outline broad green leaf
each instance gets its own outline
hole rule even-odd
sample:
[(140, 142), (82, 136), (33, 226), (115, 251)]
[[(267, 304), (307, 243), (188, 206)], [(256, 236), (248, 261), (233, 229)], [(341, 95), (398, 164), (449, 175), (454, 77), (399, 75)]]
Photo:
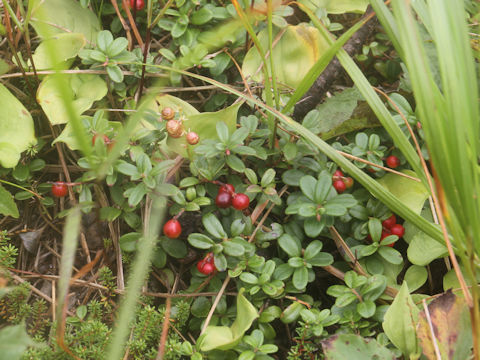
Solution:
[(407, 256), (410, 262), (413, 264), (421, 266), (426, 266), (435, 259), (443, 257), (447, 255), (448, 253), (446, 246), (441, 244), (422, 232), (418, 232), (411, 240), (407, 252)]
[[(73, 74), (66, 79), (69, 83), (73, 102), (73, 106), (78, 115), (80, 115), (91, 107), (95, 101), (101, 100), (107, 94), (107, 87), (105, 82), (99, 75), (83, 74)], [(48, 75), (42, 81), (37, 92), (37, 100), (40, 105), (47, 116), (52, 125), (55, 125), (67, 123), (69, 117), (64, 105), (63, 96), (58, 87), (55, 79), (52, 75)]]
[(236, 346), (243, 336), (245, 332), (249, 329), (254, 320), (258, 317), (258, 313), (255, 307), (243, 296), (244, 290), (242, 287), (237, 297), (237, 311), (236, 318), (231, 327), (221, 326), (208, 326), (197, 345), (201, 351), (209, 351), (214, 349), (227, 350)]
[(17, 325), (7, 326), (0, 330), (0, 352), (3, 359), (13, 360), (17, 360), (21, 359), (22, 355), (27, 348), (27, 347), (32, 346), (38, 345), (31, 339), (27, 333), (25, 328), (25, 324), (23, 322)]
[(321, 250), (323, 246), (323, 244), (322, 242), (318, 240), (313, 240), (305, 249), (304, 253), (304, 257), (307, 261), (308, 260), (315, 257)]
[(312, 265), (315, 266), (327, 266), (332, 264), (334, 260), (332, 255), (328, 253), (324, 252), (320, 252), (313, 257), (308, 259), (307, 262)]
[(398, 265), (402, 263), (403, 261), (402, 254), (401, 256), (400, 252), (395, 249), (391, 247), (385, 246), (380, 246), (378, 250), (378, 253), (387, 261), (392, 264)]
[(376, 308), (375, 303), (371, 300), (365, 300), (357, 304), (356, 308), (358, 313), (364, 318), (368, 318), (372, 317), (375, 313)]
[(387, 311), (384, 317), (384, 321), (382, 325), (386, 335), (395, 346), (400, 349), (406, 358), (417, 359), (420, 355), (420, 348), (417, 337), (416, 329), (416, 325), (418, 321), (418, 317), (419, 311), (412, 299), (406, 282), (405, 281), (390, 307)]
[(308, 282), (308, 271), (306, 267), (303, 266), (296, 269), (295, 270), (293, 274), (292, 281), (293, 285), (299, 290), (303, 290), (306, 286)]
[[(418, 334), (423, 353), (428, 359), (437, 359), (432, 340), (432, 328), (433, 330), (437, 345), (442, 359), (462, 360), (470, 358), (472, 345), (472, 338), (471, 323), (468, 308), (462, 296), (457, 296), (449, 291), (434, 299), (428, 306), (429, 320), (428, 321), (424, 310), (419, 315)], [(428, 324), (431, 320), (431, 325)]]
[(16, 166), (20, 158), (20, 154), (29, 147), (36, 144), (33, 121), (31, 115), (18, 99), (10, 93), (10, 92), (4, 85), (0, 84), (0, 165), (6, 168), (12, 168)]
[(392, 360), (396, 359), (395, 355), (387, 348), (381, 345), (374, 338), (364, 338), (361, 336), (353, 334), (338, 334), (332, 336), (326, 340), (321, 341), (323, 352), (327, 360), (342, 360), (354, 358), (356, 360), (369, 360), (373, 359), (382, 360)]
[(427, 281), (428, 275), (427, 269), (424, 266), (412, 265), (407, 270), (404, 277), (404, 281), (406, 281), (410, 291), (413, 292), (419, 288)]
[(204, 215), (202, 219), (202, 222), (206, 230), (213, 236), (219, 239), (222, 239), (227, 237), (227, 235), (224, 230), (222, 225), (215, 215), (213, 213), (209, 213), (205, 215)]
[(188, 250), (185, 242), (179, 239), (173, 239), (166, 237), (162, 238), (162, 239), (160, 244), (167, 254), (175, 258), (179, 259), (184, 258), (187, 254)]
[(53, 34), (62, 33), (82, 33), (88, 42), (95, 43), (97, 33), (101, 28), (99, 20), (95, 14), (88, 9), (82, 7), (77, 0), (34, 0), (32, 3), (32, 17), (30, 23), (41, 38), (46, 38)]
[(128, 233), (121, 236), (119, 240), (119, 243), (122, 250), (126, 252), (132, 252), (136, 250), (137, 244), (141, 237), (141, 233), (133, 232), (132, 233)]
[(301, 245), (298, 239), (288, 234), (283, 234), (278, 240), (279, 246), (291, 257), (300, 256), (301, 252)]
[[(429, 193), (423, 184), (414, 180), (392, 173), (389, 173), (379, 180), (377, 181), (393, 194), (398, 197), (399, 200), (417, 214), (420, 214), (425, 201), (428, 197)], [(403, 170), (402, 172), (410, 176), (416, 177), (415, 173), (410, 170)]]
[(12, 195), (0, 184), (0, 214), (1, 214), (5, 216), (11, 216), (15, 218), (19, 218), (19, 212), (15, 202)]
[(300, 187), (304, 195), (310, 199), (312, 201), (316, 201), (315, 199), (317, 184), (317, 180), (313, 177), (309, 175), (305, 176), (300, 179)]
[[(329, 47), (316, 28), (305, 23), (297, 25), (290, 25), (286, 27), (285, 31), (273, 49), (273, 59), (274, 72), (277, 77), (277, 81), (290, 87), (296, 88), (308, 71)], [(246, 78), (251, 77), (255, 82), (263, 82), (263, 72), (258, 70), (263, 62), (256, 47), (252, 47), (246, 55), (242, 67), (242, 71)], [(268, 34), (266, 28), (258, 33), (258, 39), (263, 49), (268, 49)], [(278, 30), (274, 30), (274, 37), (278, 35)]]
[(286, 308), (282, 313), (280, 317), (280, 319), (283, 323), (288, 324), (294, 321), (300, 316), (300, 312), (306, 307), (300, 303), (295, 301)]
[[(36, 49), (34, 54), (32, 55), (36, 70), (43, 70), (57, 68), (68, 69), (80, 50), (85, 46), (86, 42), (85, 36), (80, 33), (60, 33), (41, 42), (40, 44)], [(48, 52), (52, 45), (56, 50), (56, 60), (62, 61), (60, 63), (52, 64), (51, 57)], [(46, 44), (51, 43), (53, 44)]]

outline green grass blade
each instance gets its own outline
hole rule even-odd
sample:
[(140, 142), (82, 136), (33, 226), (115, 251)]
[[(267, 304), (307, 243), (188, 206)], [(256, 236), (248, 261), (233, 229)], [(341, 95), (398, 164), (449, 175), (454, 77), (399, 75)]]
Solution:
[(397, 24), (392, 14), (388, 8), (385, 4), (383, 0), (370, 0), (370, 3), (375, 12), (377, 17), (379, 20), (392, 43), (395, 48), (400, 55), (403, 53), (402, 48), (400, 44)]
[(63, 232), (63, 238), (62, 253), (59, 272), (56, 315), (57, 327), (58, 330), (62, 329), (61, 323), (63, 322), (63, 309), (66, 299), (68, 291), (70, 279), (72, 274), (72, 270), (74, 263), (80, 229), (81, 219), (81, 210), (77, 207), (70, 209), (66, 221)]
[(108, 346), (105, 359), (109, 360), (115, 360), (122, 359), (125, 349), (125, 345), (129, 332), (129, 326), (135, 315), (137, 307), (137, 303), (141, 290), (150, 268), (151, 260), (156, 241), (160, 230), (160, 226), (164, 217), (166, 202), (164, 198), (155, 198), (152, 202), (152, 208), (145, 218), (146, 227), (143, 238), (139, 241), (138, 248), (134, 263), (131, 270), (127, 284), (126, 292), (123, 298), (118, 314), (115, 327), (112, 334), (111, 340)]

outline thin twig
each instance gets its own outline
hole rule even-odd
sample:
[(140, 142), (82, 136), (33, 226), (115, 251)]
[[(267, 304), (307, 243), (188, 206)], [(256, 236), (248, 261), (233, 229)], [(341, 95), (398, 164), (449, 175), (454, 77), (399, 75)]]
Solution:
[(425, 299), (423, 299), (422, 302), (425, 314), (429, 327), (432, 338), (432, 341), (436, 356), (437, 360), (442, 360), (441, 354), (438, 345), (434, 330), (429, 311), (428, 307), (426, 303)]

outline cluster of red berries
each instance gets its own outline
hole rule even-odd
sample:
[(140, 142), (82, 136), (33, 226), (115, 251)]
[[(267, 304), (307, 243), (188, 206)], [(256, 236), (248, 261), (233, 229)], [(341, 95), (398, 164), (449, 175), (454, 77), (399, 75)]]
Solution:
[(233, 185), (229, 184), (223, 184), (219, 189), (218, 194), (215, 200), (217, 207), (222, 208), (227, 208), (233, 206), (237, 210), (243, 210), (249, 207), (250, 201), (249, 197), (243, 193), (235, 193), (235, 189)]
[(168, 237), (169, 238), (174, 239), (179, 237), (182, 231), (181, 225), (179, 221), (175, 218), (169, 220), (164, 224), (163, 231), (164, 235)]
[(143, 0), (130, 0), (130, 8), (135, 9), (138, 11), (143, 9), (145, 6), (145, 1)]
[(342, 193), (346, 190), (352, 187), (354, 182), (352, 178), (350, 177), (345, 177), (342, 171), (340, 170), (336, 170), (332, 176), (333, 186), (336, 190), (338, 194)]
[(183, 124), (181, 120), (174, 120), (175, 115), (175, 111), (169, 107), (164, 107), (161, 112), (162, 119), (167, 121), (166, 126), (166, 130), (170, 137), (175, 138), (179, 138), (184, 135), (188, 144), (192, 145), (196, 145), (200, 140), (199, 135), (195, 132), (191, 131), (185, 132)]
[(398, 167), (400, 164), (400, 159), (397, 157), (393, 155), (391, 155), (386, 158), (386, 163), (388, 167), (393, 168), (393, 169)]
[[(381, 240), (391, 235), (395, 235), (399, 238), (403, 237), (404, 233), (405, 233), (405, 229), (401, 224), (397, 224), (396, 221), (396, 217), (393, 213), (391, 216), (382, 222), (382, 227), (383, 227), (382, 231)], [(393, 247), (393, 243), (388, 245), (388, 246)]]
[(215, 271), (216, 271), (216, 268), (214, 262), (214, 257), (213, 253), (210, 252), (201, 260), (197, 263), (197, 268), (199, 272), (205, 275), (209, 275)]

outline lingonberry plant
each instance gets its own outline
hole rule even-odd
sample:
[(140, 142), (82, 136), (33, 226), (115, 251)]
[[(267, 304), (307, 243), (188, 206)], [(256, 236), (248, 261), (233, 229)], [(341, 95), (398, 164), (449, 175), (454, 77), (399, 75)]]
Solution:
[[(472, 336), (466, 336), (469, 318), (476, 321), (478, 254), (474, 253), (478, 212), (471, 202), (477, 201), (478, 126), (461, 123), (478, 112), (474, 72), (463, 78), (461, 72), (474, 69), (474, 62), (447, 61), (438, 55), (442, 49), (458, 49), (458, 56), (477, 45), (475, 30), (480, 9), (472, 1), (450, 2), (443, 0), (414, 6), (415, 16), (409, 16), (408, 1), (391, 0), (394, 16), (382, 1), (370, 1), (384, 29), (366, 14), (367, 2), (348, 0), (340, 2), (231, 1), (205, 0), (96, 2), (87, 0), (4, 3), (4, 40), (0, 45), (5, 62), (0, 87), (0, 209), (2, 215), (0, 237), (0, 337), (10, 340), (24, 359), (264, 359), (343, 359), (354, 354), (360, 358), (471, 358)], [(436, 146), (456, 142), (461, 158), (443, 154), (450, 165), (462, 163), (461, 171), (446, 171)], [(449, 248), (454, 250), (472, 275), (470, 291), (459, 275), (458, 262), (445, 260)], [(432, 65), (416, 72), (412, 58), (435, 54)], [(443, 134), (433, 135), (452, 116), (458, 122)], [(446, 329), (438, 320), (444, 312), (457, 321)], [(463, 299), (450, 292), (439, 294), (441, 287), (465, 290)], [(430, 86), (428, 101), (417, 101), (418, 91)], [(459, 37), (443, 46), (439, 45), (447, 34)], [(450, 234), (440, 234), (446, 218)], [(454, 31), (440, 31), (451, 24), (459, 25)], [(436, 329), (435, 340), (439, 347), (432, 344), (431, 329)], [(452, 248), (443, 242), (455, 235)], [(469, 79), (466, 86), (454, 87), (463, 79)], [(70, 192), (68, 201), (54, 201)], [(431, 115), (446, 117), (428, 122)], [(443, 74), (453, 67), (455, 76)], [(463, 161), (470, 158), (472, 171)], [(461, 101), (471, 96), (470, 106)]]

